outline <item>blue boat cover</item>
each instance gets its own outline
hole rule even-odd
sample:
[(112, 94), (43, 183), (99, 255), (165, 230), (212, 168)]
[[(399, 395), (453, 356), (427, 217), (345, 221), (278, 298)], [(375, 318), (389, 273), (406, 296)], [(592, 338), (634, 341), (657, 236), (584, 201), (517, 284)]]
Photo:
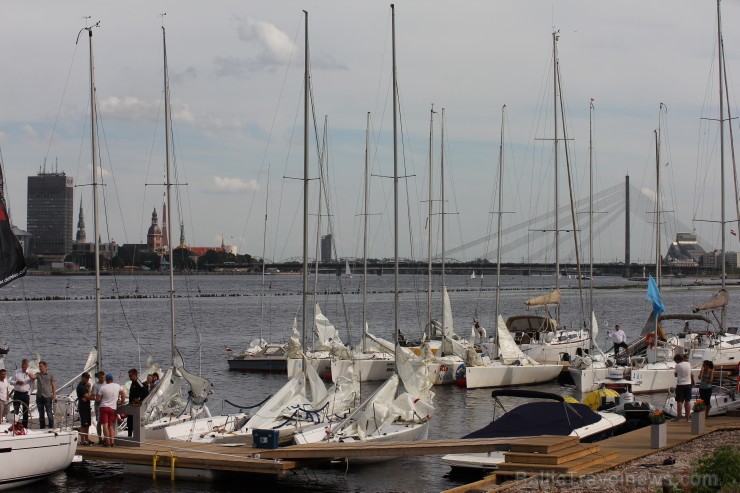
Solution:
[(569, 404), (557, 402), (531, 402), (519, 406), (506, 413), (483, 428), (467, 435), (462, 438), (495, 438), (529, 436), (554, 435), (566, 436), (571, 434), (575, 429), (595, 423), (602, 419), (600, 415), (596, 413), (584, 404)]

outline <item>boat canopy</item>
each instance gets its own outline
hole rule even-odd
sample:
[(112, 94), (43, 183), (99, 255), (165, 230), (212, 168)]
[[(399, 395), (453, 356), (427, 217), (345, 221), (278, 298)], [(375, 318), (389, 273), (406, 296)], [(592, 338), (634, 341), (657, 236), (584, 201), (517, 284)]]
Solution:
[(554, 400), (560, 402), (564, 402), (564, 397), (558, 394), (553, 393), (522, 389), (496, 389), (498, 390), (493, 390), (491, 395), (493, 398), (504, 397), (512, 397), (533, 398)]
[(547, 317), (532, 315), (519, 315), (510, 317), (506, 321), (506, 325), (510, 332), (515, 332), (519, 331), (524, 332), (553, 332), (557, 330), (557, 322), (553, 319)]
[(696, 306), (693, 310), (694, 313), (701, 312), (711, 311), (721, 309), (725, 307), (729, 302), (729, 295), (728, 291), (724, 289), (721, 289), (711, 297), (704, 303)]
[(548, 294), (535, 297), (529, 299), (524, 302), (527, 307), (531, 307), (552, 305), (556, 305), (560, 303), (560, 291), (561, 290), (557, 289), (552, 292)]
[(519, 406), (504, 414), (498, 419), (481, 429), (464, 436), (463, 438), (497, 438), (531, 436), (551, 435), (568, 436), (576, 429), (599, 422), (602, 418), (599, 414), (594, 412), (586, 404), (568, 404), (561, 402), (531, 402)]

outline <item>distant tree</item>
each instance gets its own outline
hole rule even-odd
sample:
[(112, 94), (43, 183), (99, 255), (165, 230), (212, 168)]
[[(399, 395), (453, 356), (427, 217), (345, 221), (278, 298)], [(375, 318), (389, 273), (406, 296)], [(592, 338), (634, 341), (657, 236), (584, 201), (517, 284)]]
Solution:
[(193, 258), (193, 254), (186, 248), (178, 248), (173, 249), (172, 254), (173, 268), (180, 270), (184, 269), (193, 270), (196, 268), (196, 264)]

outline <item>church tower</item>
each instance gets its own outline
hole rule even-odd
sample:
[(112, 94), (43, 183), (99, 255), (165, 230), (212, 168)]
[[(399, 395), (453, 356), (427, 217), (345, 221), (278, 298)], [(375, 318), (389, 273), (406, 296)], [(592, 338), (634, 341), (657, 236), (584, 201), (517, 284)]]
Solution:
[(168, 226), (167, 221), (167, 212), (166, 203), (163, 202), (162, 209), (162, 226), (161, 230), (162, 238), (162, 245), (166, 250), (169, 246)]
[(147, 233), (147, 246), (150, 251), (160, 251), (162, 248), (162, 232), (158, 224), (158, 215), (155, 207), (152, 214), (152, 222), (150, 227)]
[(77, 243), (86, 243), (86, 234), (84, 218), (82, 204), (81, 200), (79, 210), (78, 223), (77, 227), (76, 240)]

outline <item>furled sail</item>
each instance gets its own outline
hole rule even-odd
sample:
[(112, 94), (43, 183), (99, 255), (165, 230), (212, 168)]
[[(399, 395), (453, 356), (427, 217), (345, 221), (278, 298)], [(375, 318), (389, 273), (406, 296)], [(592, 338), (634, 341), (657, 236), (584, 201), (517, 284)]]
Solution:
[(716, 293), (704, 303), (699, 305), (695, 306), (693, 310), (694, 313), (710, 311), (721, 309), (727, 305), (729, 301), (729, 295), (728, 291), (724, 289), (721, 289)]
[(516, 364), (517, 360), (521, 364), (537, 364), (523, 353), (515, 341), (511, 333), (508, 329), (501, 315), (499, 315), (497, 321), (497, 336), (496, 340), (498, 345), (498, 352), (501, 362), (505, 364)]
[[(27, 270), (22, 247), (19, 241), (12, 231), (4, 197), (4, 189), (0, 184), (0, 286), (6, 285), (16, 279), (25, 275)], [(0, 169), (0, 183), (2, 183), (2, 174)]]
[(342, 344), (337, 330), (331, 323), (326, 316), (322, 313), (318, 303), (315, 306), (315, 331), (318, 341), (317, 347), (313, 349), (328, 350), (335, 344)]
[(547, 295), (543, 295), (531, 298), (525, 301), (525, 305), (529, 307), (555, 305), (560, 303), (560, 291), (561, 290), (557, 289)]

